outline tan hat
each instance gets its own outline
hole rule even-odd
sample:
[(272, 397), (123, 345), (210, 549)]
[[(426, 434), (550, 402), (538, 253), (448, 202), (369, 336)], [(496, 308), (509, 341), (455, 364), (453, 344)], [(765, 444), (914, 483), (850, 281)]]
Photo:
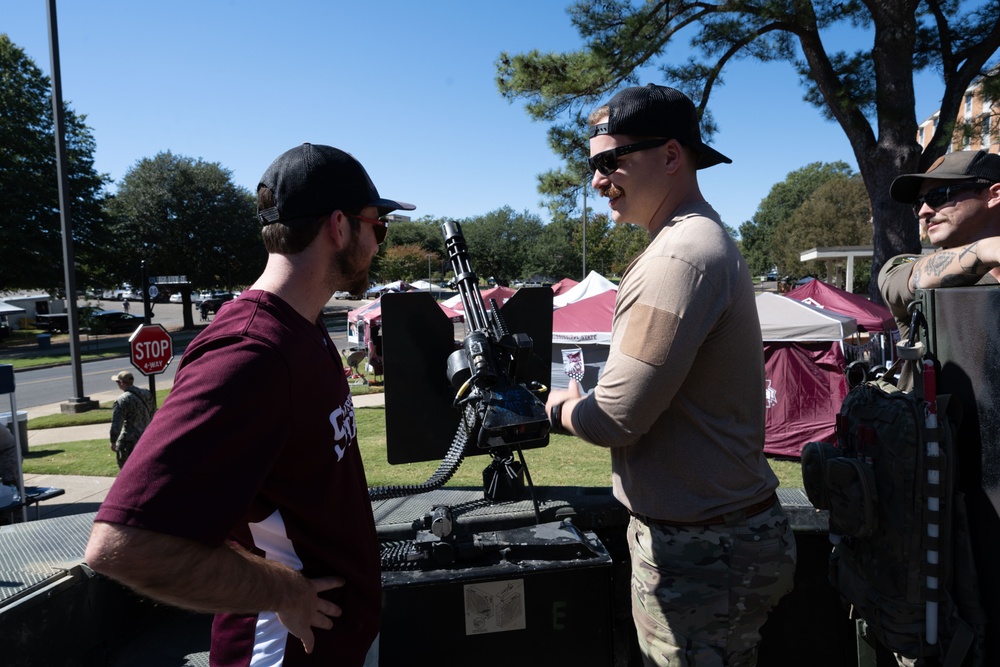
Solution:
[(936, 160), (925, 173), (900, 175), (890, 184), (890, 197), (900, 203), (915, 203), (924, 182), (928, 180), (955, 181), (976, 181), (994, 183), (1000, 182), (1000, 155), (989, 153), (985, 151), (961, 151), (944, 155)]
[(134, 377), (132, 373), (127, 371), (122, 371), (117, 374), (111, 377), (111, 380), (117, 382), (121, 381), (122, 382), (130, 383), (130, 384), (134, 382)]

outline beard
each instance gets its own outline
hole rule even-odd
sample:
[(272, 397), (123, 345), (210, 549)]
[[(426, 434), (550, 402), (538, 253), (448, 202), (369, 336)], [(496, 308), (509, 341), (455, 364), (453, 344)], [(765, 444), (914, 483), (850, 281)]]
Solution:
[(369, 270), (371, 262), (371, 257), (366, 257), (359, 249), (358, 234), (352, 234), (350, 241), (343, 251), (335, 256), (330, 267), (330, 280), (334, 290), (343, 290), (355, 294), (363, 294), (369, 289)]

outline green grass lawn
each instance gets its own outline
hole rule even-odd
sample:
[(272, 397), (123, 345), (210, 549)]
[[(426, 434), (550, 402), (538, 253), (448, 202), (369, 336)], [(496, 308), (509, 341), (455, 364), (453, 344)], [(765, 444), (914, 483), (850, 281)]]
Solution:
[(115, 453), (110, 449), (110, 444), (107, 438), (96, 440), (90, 440), (48, 445), (30, 448), (29, 453), (23, 458), (23, 469), (25, 474), (80, 475), (86, 476), (115, 477), (119, 471), (116, 461)]
[[(606, 449), (588, 444), (574, 437), (554, 434), (546, 448), (525, 450), (524, 455), (533, 484), (540, 486), (610, 486), (610, 456)], [(438, 462), (415, 463), (395, 466), (387, 464), (384, 407), (356, 408), (359, 443), (363, 454), (369, 486), (421, 484), (437, 470)], [(32, 474), (61, 474), (103, 476), (115, 476), (119, 470), (106, 439), (33, 447), (24, 461), (24, 472)], [(467, 457), (447, 486), (482, 486), (482, 469), (491, 462), (488, 456)], [(769, 460), (783, 487), (802, 487), (800, 463), (796, 460), (771, 460)], [(103, 422), (110, 421), (111, 411), (108, 406), (78, 415), (53, 415), (52, 418), (78, 418), (91, 414), (96, 420), (76, 423), (103, 423), (97, 416), (103, 416)], [(31, 420), (30, 427), (36, 429), (35, 420)]]

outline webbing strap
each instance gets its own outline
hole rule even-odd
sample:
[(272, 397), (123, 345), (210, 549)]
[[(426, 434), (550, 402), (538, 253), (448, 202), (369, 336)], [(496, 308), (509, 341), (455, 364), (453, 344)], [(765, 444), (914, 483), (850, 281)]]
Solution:
[(960, 619), (958, 619), (955, 627), (955, 631), (953, 635), (942, 663), (942, 667), (960, 667), (966, 656), (975, 638), (975, 634), (969, 625)]

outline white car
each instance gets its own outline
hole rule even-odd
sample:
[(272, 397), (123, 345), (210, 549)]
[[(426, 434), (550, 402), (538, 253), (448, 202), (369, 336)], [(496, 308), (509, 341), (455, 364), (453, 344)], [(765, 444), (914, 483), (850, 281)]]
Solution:
[[(170, 295), (169, 300), (170, 303), (183, 303), (183, 295), (181, 292), (177, 292)], [(190, 292), (190, 299), (192, 303), (198, 303), (200, 300), (197, 292)]]

